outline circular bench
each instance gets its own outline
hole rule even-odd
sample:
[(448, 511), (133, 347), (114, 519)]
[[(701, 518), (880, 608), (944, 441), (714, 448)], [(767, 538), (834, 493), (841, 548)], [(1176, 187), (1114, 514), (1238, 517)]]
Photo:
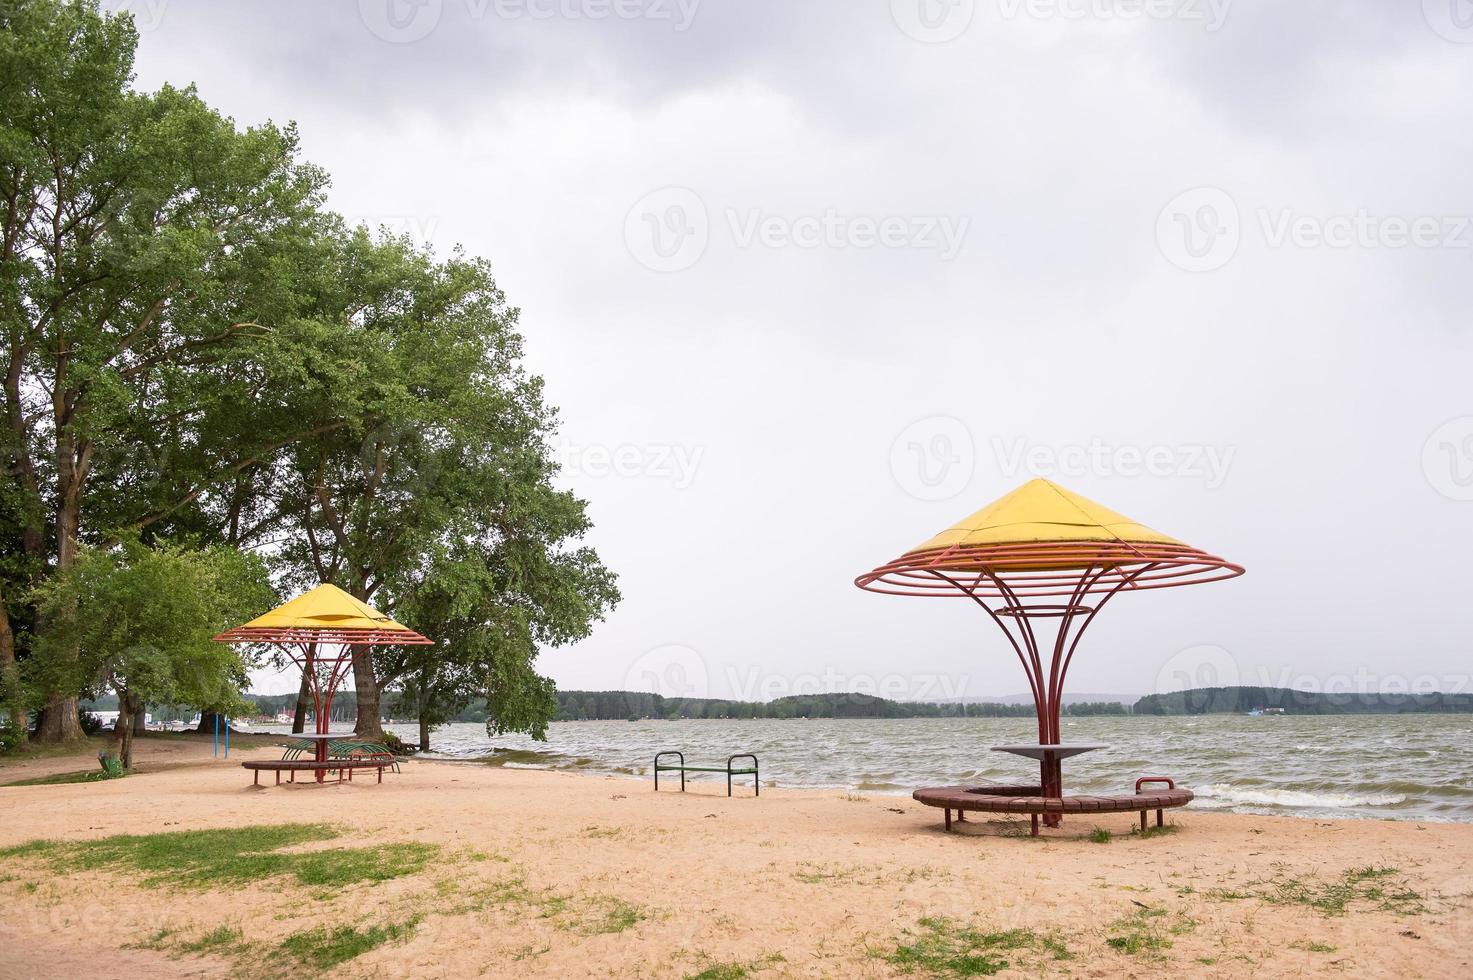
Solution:
[[(1156, 810), (1157, 826), (1163, 825), (1163, 809), (1184, 806), (1195, 797), (1191, 790), (1177, 788), (1168, 777), (1143, 777), (1136, 783), (1136, 793), (1127, 795), (1088, 795), (1044, 797), (1039, 785), (926, 787), (914, 791), (913, 798), (924, 805), (943, 808), (945, 812), (945, 830), (951, 830), (951, 811), (965, 811), (1027, 814), (1031, 817), (1032, 836), (1038, 836), (1038, 817), (1044, 814), (1083, 814), (1139, 811), (1142, 831), (1147, 827), (1147, 811)], [(1165, 783), (1166, 789), (1143, 792), (1144, 784)]]
[(355, 769), (377, 769), (378, 783), (382, 783), (383, 768), (395, 766), (393, 755), (386, 757), (377, 754), (373, 756), (360, 756), (322, 761), (310, 760), (256, 760), (241, 762), (242, 767), (253, 772), (253, 785), (259, 785), (259, 774), (262, 770), (275, 772), (276, 785), (280, 785), (280, 773), (285, 772), (290, 773), (289, 782), (295, 782), (295, 773), (300, 772), (324, 773), (334, 771), (338, 773), (338, 782), (342, 783), (345, 772), (350, 782)]

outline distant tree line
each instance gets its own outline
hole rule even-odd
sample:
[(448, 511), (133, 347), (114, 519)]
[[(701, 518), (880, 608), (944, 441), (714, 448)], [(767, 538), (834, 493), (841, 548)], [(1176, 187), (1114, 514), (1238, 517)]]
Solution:
[(1277, 687), (1236, 686), (1205, 688), (1145, 696), (1135, 703), (1132, 713), (1147, 715), (1192, 715), (1248, 712), (1255, 709), (1279, 708), (1287, 714), (1305, 715), (1473, 713), (1473, 694), (1332, 692), (1309, 692)]
[[(834, 693), (790, 696), (763, 703), (721, 699), (664, 697), (656, 694), (622, 691), (559, 691), (556, 720), (730, 719), (845, 718), (1034, 717), (1035, 710), (1032, 704), (902, 702), (858, 693)], [(1069, 704), (1062, 709), (1065, 715), (1125, 715), (1128, 709), (1115, 701)]]

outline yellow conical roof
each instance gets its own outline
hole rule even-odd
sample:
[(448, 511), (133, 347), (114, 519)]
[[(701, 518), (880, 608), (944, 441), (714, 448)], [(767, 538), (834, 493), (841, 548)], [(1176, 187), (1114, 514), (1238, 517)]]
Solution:
[(907, 554), (957, 546), (992, 545), (1028, 542), (1064, 542), (1119, 541), (1178, 545), (1182, 543), (1041, 477), (1030, 481), (912, 549)]
[(273, 629), (365, 629), (412, 632), (387, 616), (332, 584), (322, 584), (246, 624), (242, 629), (268, 628)]

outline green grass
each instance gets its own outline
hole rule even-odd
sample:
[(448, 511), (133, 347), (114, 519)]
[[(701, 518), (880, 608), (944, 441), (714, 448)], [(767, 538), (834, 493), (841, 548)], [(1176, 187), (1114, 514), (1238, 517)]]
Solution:
[(58, 870), (117, 870), (141, 872), (144, 883), (189, 888), (233, 886), (280, 876), (291, 876), (304, 885), (336, 887), (366, 881), (383, 881), (419, 872), (438, 851), (438, 845), (402, 842), (361, 848), (338, 848), (307, 853), (281, 853), (281, 848), (335, 839), (340, 832), (323, 824), (282, 824), (143, 835), (122, 835), (84, 842), (34, 841), (0, 851), (0, 857), (41, 858)]
[(303, 964), (319, 970), (327, 969), (347, 961), (386, 943), (401, 941), (409, 937), (417, 926), (421, 917), (415, 916), (404, 922), (380, 926), (376, 925), (360, 930), (345, 925), (330, 929), (323, 926), (291, 934), (281, 942), (279, 948)]
[(1107, 843), (1111, 842), (1113, 835), (1108, 829), (1100, 827), (1094, 827), (1089, 836), (1090, 841), (1096, 843)]
[[(182, 952), (199, 954), (206, 953), (223, 953), (232, 951), (244, 945), (244, 935), (239, 929), (222, 925), (195, 940), (179, 944), (175, 947)], [(157, 934), (158, 938), (155, 942), (161, 941), (164, 936)]]
[(627, 930), (648, 917), (648, 913), (638, 905), (616, 898), (609, 898), (604, 902), (605, 908), (601, 917), (597, 916), (592, 917), (585, 923), (584, 930), (590, 934), (602, 934), (619, 933)]
[(945, 917), (926, 917), (919, 920), (919, 933), (906, 931), (903, 936), (912, 941), (899, 943), (895, 950), (884, 958), (905, 974), (921, 970), (933, 977), (966, 977), (995, 975), (1010, 966), (1010, 961), (997, 954), (1004, 952), (1044, 952), (1057, 961), (1072, 957), (1062, 942), (1055, 937), (1024, 929), (988, 932), (959, 924)]
[(99, 769), (88, 770), (34, 777), (10, 782), (3, 784), (10, 787), (68, 784), (98, 782), (118, 778), (122, 778), (122, 774), (115, 775)]
[(1161, 826), (1151, 826), (1144, 830), (1142, 830), (1137, 827), (1132, 829), (1132, 836), (1142, 839), (1148, 839), (1160, 836), (1166, 836), (1180, 832), (1180, 826), (1173, 824), (1166, 824)]
[(1338, 948), (1336, 946), (1316, 941), (1297, 941), (1289, 944), (1291, 948), (1312, 952), (1321, 953), (1331, 953), (1336, 952)]
[(1369, 904), (1376, 910), (1405, 915), (1422, 914), (1428, 910), (1424, 895), (1409, 888), (1402, 882), (1392, 881), (1399, 872), (1395, 867), (1365, 866), (1348, 869), (1336, 880), (1328, 881), (1304, 876), (1278, 877), (1262, 883), (1265, 887), (1257, 895), (1271, 905), (1296, 904), (1312, 908), (1327, 917), (1343, 916), (1355, 906)]
[(697, 973), (687, 975), (684, 980), (742, 980), (751, 976), (751, 972), (747, 966), (737, 963), (730, 963), (726, 964), (716, 964)]
[(1192, 931), (1199, 924), (1196, 920), (1180, 915), (1169, 925), (1164, 921), (1168, 913), (1163, 908), (1143, 907), (1111, 924), (1109, 931), (1113, 934), (1106, 937), (1106, 945), (1117, 952), (1128, 955), (1150, 954), (1157, 956), (1174, 945), (1168, 935), (1179, 935)]

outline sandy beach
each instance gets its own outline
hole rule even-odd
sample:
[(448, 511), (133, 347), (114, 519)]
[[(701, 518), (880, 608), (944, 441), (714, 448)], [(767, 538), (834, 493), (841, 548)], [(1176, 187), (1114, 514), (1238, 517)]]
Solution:
[[(8, 910), (0, 927), (0, 974), (9, 977), (300, 975), (317, 971), (282, 950), (287, 937), (319, 925), (394, 926), (391, 938), (325, 971), (332, 976), (818, 977), (960, 975), (916, 952), (983, 950), (1012, 975), (1274, 975), (1449, 976), (1473, 971), (1473, 825), (1314, 820), (1179, 811), (1169, 816), (1177, 831), (1140, 839), (1129, 814), (1074, 821), (1034, 842), (1013, 823), (972, 822), (956, 835), (942, 833), (940, 814), (904, 798), (825, 791), (741, 791), (729, 800), (715, 781), (694, 782), (687, 793), (652, 791), (651, 781), (412, 760), (382, 782), (252, 788), (240, 759), (278, 756), (276, 748), (235, 749), (230, 761), (210, 759), (208, 741), (142, 740), (140, 773), (94, 784), (0, 787), (0, 849), (40, 838), (68, 840), (285, 823), (327, 824), (337, 836), (288, 848), (292, 852), (421, 842), (435, 845), (425, 865), (412, 874), (330, 888), (280, 876), (242, 883), (162, 884), (125, 869), (68, 865), (37, 851), (5, 856), (0, 888)], [(0, 782), (79, 768), (75, 757), (32, 760), (0, 769)], [(206, 937), (224, 925), (233, 939), (212, 946)], [(1096, 826), (1112, 832), (1108, 843), (1091, 839)]]

